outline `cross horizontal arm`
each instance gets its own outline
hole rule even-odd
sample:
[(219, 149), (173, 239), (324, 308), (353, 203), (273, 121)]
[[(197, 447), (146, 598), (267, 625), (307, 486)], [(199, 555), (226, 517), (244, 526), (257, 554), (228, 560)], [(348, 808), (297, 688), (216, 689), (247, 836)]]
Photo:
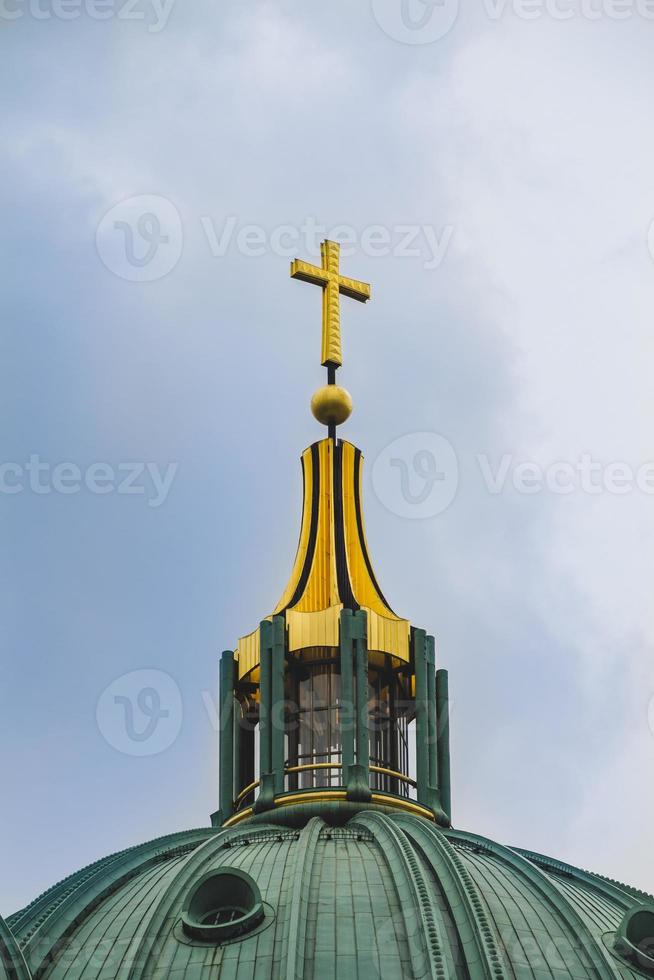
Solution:
[(364, 303), (371, 298), (371, 286), (367, 283), (340, 276), (339, 279), (339, 292), (344, 295)]
[(313, 284), (322, 286), (326, 286), (330, 280), (330, 273), (318, 266), (297, 259), (292, 262), (291, 269), (291, 277), (303, 281)]

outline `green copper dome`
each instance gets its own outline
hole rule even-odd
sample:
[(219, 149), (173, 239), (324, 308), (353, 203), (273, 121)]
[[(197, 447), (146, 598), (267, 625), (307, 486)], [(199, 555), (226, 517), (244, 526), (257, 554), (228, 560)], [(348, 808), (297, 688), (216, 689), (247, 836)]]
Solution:
[[(182, 833), (113, 855), (64, 880), (11, 919), (1, 933), (6, 977), (64, 980), (163, 978), (202, 980), (237, 978), (373, 978), (434, 977), (443, 980), (528, 980), (638, 977), (648, 974), (613, 948), (622, 919), (634, 906), (647, 910), (648, 895), (539, 855), (505, 847), (473, 834), (442, 829), (418, 816), (362, 812), (336, 827), (315, 816), (301, 829), (265, 824)], [(221, 881), (233, 873), (256, 884), (264, 915), (241, 933), (216, 943), (195, 938), (185, 931), (183, 916), (201, 881), (216, 882), (217, 916), (229, 917), (229, 906), (241, 899), (221, 890)]]

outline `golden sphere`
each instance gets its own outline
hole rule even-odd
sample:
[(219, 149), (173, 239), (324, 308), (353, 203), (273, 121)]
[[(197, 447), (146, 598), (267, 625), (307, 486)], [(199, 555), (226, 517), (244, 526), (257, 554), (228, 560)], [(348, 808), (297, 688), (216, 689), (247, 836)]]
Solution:
[(352, 413), (353, 405), (351, 396), (347, 390), (337, 385), (325, 385), (317, 390), (314, 394), (311, 401), (311, 410), (315, 418), (324, 425), (339, 425), (346, 421)]

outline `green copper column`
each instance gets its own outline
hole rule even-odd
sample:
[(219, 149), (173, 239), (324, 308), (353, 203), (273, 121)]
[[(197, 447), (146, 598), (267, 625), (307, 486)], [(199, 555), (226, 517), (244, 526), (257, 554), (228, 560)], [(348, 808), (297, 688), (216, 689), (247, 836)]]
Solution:
[(369, 731), (368, 708), (368, 656), (366, 638), (366, 616), (362, 611), (358, 611), (353, 617), (354, 649), (356, 680), (357, 727), (356, 750), (356, 763), (367, 771), (369, 770)]
[(272, 690), (271, 652), (272, 642), (272, 624), (266, 620), (260, 623), (260, 692), (259, 715), (259, 772), (260, 778), (272, 771), (271, 758), (271, 724)]
[(344, 609), (341, 613), (340, 620), (340, 660), (341, 682), (341, 700), (340, 707), (343, 775), (343, 785), (347, 783), (348, 770), (354, 763), (354, 744), (355, 722), (353, 673), (353, 614), (351, 610)]
[(260, 812), (273, 806), (275, 789), (272, 767), (272, 643), (273, 625), (265, 619), (260, 625), (260, 692), (259, 715), (259, 792), (254, 805), (255, 812)]
[(436, 679), (435, 656), (435, 637), (427, 635), (425, 639), (425, 659), (427, 675), (427, 711), (429, 742), (429, 786), (433, 789), (439, 786), (438, 777), (438, 761), (437, 757), (438, 747), (437, 713), (436, 706)]
[(415, 679), (416, 733), (416, 757), (417, 799), (419, 803), (428, 806), (430, 801), (429, 786), (430, 765), (429, 752), (428, 683), (427, 679), (426, 646), (426, 633), (423, 629), (413, 628), (412, 633)]
[(235, 801), (243, 785), (241, 782), (241, 775), (243, 764), (243, 748), (242, 707), (241, 702), (235, 699), (233, 725), (233, 756), (234, 760), (233, 769), (233, 799)]
[(220, 800), (219, 804), (222, 820), (227, 820), (233, 813), (234, 762), (233, 753), (234, 699), (234, 683), (235, 679), (234, 654), (231, 650), (222, 653), (220, 664), (220, 715), (219, 719), (220, 727), (219, 760), (220, 769), (219, 784)]
[(270, 727), (271, 735), (271, 768), (274, 778), (274, 788), (275, 794), (283, 793), (284, 789), (285, 733), (284, 717), (285, 699), (284, 695), (285, 667), (285, 617), (278, 616), (273, 618), (271, 634), (271, 649), (270, 654), (271, 676), (271, 723)]
[(451, 822), (450, 752), (449, 719), (449, 696), (448, 673), (446, 669), (439, 669), (436, 674), (436, 693), (438, 740), (437, 744), (438, 750), (438, 764), (439, 786), (441, 805)]
[(350, 655), (353, 661), (355, 684), (356, 763), (349, 766), (346, 775), (347, 798), (351, 800), (366, 801), (372, 797), (369, 782), (369, 734), (368, 711), (368, 660), (367, 637), (367, 616), (360, 610), (352, 614), (350, 625), (351, 632)]

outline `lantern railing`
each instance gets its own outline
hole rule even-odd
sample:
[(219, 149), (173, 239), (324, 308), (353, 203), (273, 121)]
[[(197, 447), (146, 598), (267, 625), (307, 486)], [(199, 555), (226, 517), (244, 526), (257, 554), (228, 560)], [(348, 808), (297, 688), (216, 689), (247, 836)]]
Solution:
[[(370, 772), (399, 782), (408, 788), (417, 789), (416, 780), (406, 774), (387, 767), (372, 764), (368, 767)], [(321, 762), (298, 765), (285, 766), (284, 771), (285, 776), (300, 773), (306, 773), (315, 771), (334, 770), (342, 771), (343, 767), (342, 763), (334, 763)], [(240, 810), (246, 802), (252, 803), (246, 799), (253, 794), (260, 787), (260, 780), (255, 780), (241, 790), (234, 800), (234, 811)], [(321, 789), (325, 787), (315, 786), (313, 787), (303, 787), (303, 789)], [(381, 789), (382, 787), (373, 786), (374, 789)]]
[(260, 673), (253, 678), (236, 680), (233, 653), (226, 651), (221, 661), (220, 763), (221, 807), (215, 817), (219, 826), (236, 813), (244, 816), (251, 807), (256, 815), (289, 803), (297, 793), (306, 793), (307, 803), (315, 791), (330, 792), (359, 806), (387, 800), (401, 807), (413, 802), (432, 813), (444, 827), (450, 824), (449, 749), (447, 671), (436, 670), (434, 640), (419, 629), (411, 628), (409, 663), (405, 665), (368, 648), (366, 612), (341, 611), (340, 644), (322, 655), (317, 647), (291, 651), (283, 617), (278, 616), (260, 625)]

